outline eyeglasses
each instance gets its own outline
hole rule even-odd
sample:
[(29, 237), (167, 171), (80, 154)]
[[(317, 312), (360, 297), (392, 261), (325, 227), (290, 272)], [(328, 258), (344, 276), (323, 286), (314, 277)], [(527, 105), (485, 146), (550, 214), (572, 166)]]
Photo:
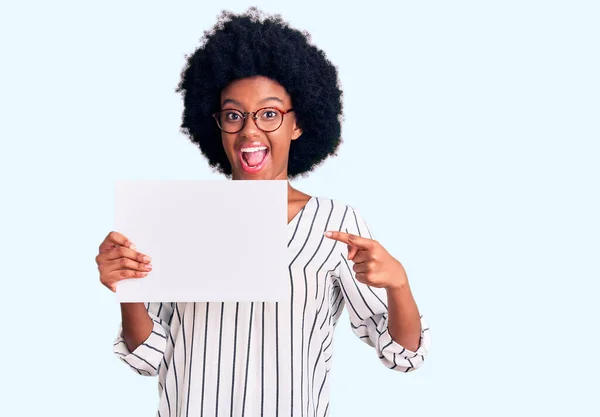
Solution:
[(267, 133), (275, 131), (282, 125), (284, 115), (293, 111), (293, 108), (286, 111), (273, 107), (265, 107), (252, 112), (245, 112), (235, 109), (224, 109), (213, 114), (219, 128), (226, 133), (236, 133), (242, 130), (245, 124), (248, 115), (252, 115), (252, 118), (259, 129)]

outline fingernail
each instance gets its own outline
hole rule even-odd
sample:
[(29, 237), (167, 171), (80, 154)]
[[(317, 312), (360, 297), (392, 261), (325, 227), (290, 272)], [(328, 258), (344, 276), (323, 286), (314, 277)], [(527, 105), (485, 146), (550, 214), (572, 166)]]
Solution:
[(144, 256), (143, 259), (143, 261), (148, 263), (152, 261), (152, 259), (148, 256)]
[(131, 244), (130, 247), (130, 249), (135, 250), (137, 250), (137, 247), (133, 244)]
[(151, 270), (152, 269), (152, 265), (151, 264), (147, 264), (146, 267), (147, 270)]
[(326, 238), (327, 237), (331, 237), (332, 236), (332, 232), (329, 232), (329, 231), (325, 233)]

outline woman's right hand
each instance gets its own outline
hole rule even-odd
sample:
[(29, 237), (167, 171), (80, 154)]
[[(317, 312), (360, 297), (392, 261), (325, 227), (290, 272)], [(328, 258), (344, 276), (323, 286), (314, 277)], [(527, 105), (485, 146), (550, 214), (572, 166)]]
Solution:
[(139, 278), (146, 277), (152, 269), (151, 258), (146, 255), (137, 252), (136, 248), (126, 237), (119, 233), (114, 231), (109, 233), (99, 248), (99, 253), (96, 257), (96, 261), (100, 274), (100, 282), (112, 291), (116, 293), (116, 283), (124, 279)]

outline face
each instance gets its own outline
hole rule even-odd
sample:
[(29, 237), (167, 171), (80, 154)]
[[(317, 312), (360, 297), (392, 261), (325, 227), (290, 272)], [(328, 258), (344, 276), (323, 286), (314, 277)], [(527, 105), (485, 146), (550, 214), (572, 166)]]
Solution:
[[(271, 132), (265, 132), (258, 127), (257, 123), (265, 130), (270, 130), (278, 125), (277, 118), (277, 113), (266, 109), (255, 116), (259, 119), (255, 121), (251, 115), (246, 115), (246, 120), (241, 130), (236, 133), (230, 133), (222, 132), (222, 143), (232, 168), (232, 179), (237, 180), (283, 180), (287, 179), (288, 158), (291, 141), (297, 139), (303, 133), (297, 125), (294, 111), (284, 114), (279, 128)], [(262, 108), (276, 108), (284, 112), (292, 108), (291, 98), (282, 86), (269, 78), (258, 76), (233, 81), (221, 92), (221, 110), (232, 109), (244, 112), (254, 112)], [(239, 113), (231, 112), (223, 112), (221, 118), (222, 124), (228, 124), (232, 126), (243, 121)], [(237, 129), (230, 128), (225, 130), (233, 131)]]

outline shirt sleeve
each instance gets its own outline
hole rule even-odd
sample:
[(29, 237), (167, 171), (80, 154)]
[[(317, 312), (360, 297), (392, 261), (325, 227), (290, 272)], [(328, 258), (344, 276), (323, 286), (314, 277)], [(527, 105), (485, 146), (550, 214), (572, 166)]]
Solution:
[[(421, 314), (421, 333), (419, 346), (416, 351), (409, 350), (394, 341), (391, 337), (388, 328), (387, 291), (383, 288), (376, 288), (365, 285), (357, 280), (353, 268), (353, 262), (347, 259), (347, 248), (344, 244), (337, 279), (350, 319), (352, 329), (355, 335), (370, 346), (374, 347), (382, 363), (388, 368), (402, 372), (408, 372), (418, 369), (424, 361), (429, 349), (431, 342), (428, 325)], [(349, 209), (341, 231), (373, 239), (373, 238), (365, 222), (355, 209)]]
[(140, 375), (151, 376), (158, 375), (159, 368), (163, 359), (170, 331), (169, 325), (170, 325), (174, 310), (173, 303), (145, 303), (149, 315), (153, 322), (153, 328), (148, 338), (132, 352), (129, 351), (123, 337), (122, 323), (120, 326), (118, 334), (113, 346), (113, 351), (119, 358)]

